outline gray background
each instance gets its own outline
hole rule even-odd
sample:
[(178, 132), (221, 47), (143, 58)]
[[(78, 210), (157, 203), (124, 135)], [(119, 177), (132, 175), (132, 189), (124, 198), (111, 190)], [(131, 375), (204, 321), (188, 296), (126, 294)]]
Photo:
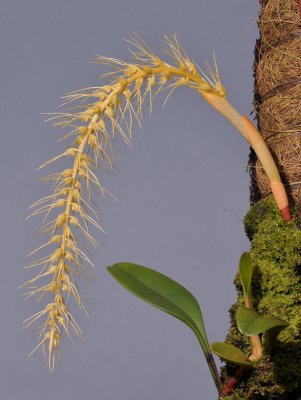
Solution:
[(242, 113), (249, 114), (251, 110), (253, 50), (257, 33), (256, 21), (258, 9), (257, 0), (206, 1), (202, 0), (87, 0), (83, 1), (59, 0), (0, 0), (1, 156), (1, 261), (0, 300), (1, 331), (0, 348), (0, 398), (8, 400), (63, 399), (145, 400), (216, 399), (216, 393), (198, 343), (191, 332), (178, 321), (144, 304), (121, 289), (105, 271), (106, 266), (121, 260), (128, 260), (158, 269), (179, 281), (196, 295), (201, 304), (210, 340), (223, 340), (228, 328), (228, 308), (236, 298), (232, 283), (240, 254), (249, 247), (241, 221), (248, 207), (248, 177), (246, 170), (249, 147), (229, 124), (205, 103), (198, 94), (183, 88), (174, 93), (162, 111), (163, 97), (157, 99), (152, 118), (145, 113), (143, 133), (134, 128), (134, 148), (130, 149), (123, 145), (118, 146), (118, 173), (104, 178), (106, 184), (119, 200), (109, 199), (99, 207), (106, 234), (96, 233), (105, 250), (93, 250), (98, 277), (94, 283), (81, 282), (82, 292), (89, 301), (90, 318), (75, 311), (87, 343), (77, 341), (78, 352), (65, 340), (62, 347), (62, 359), (52, 375), (48, 372), (46, 363), (41, 354), (33, 358), (25, 357), (36, 344), (29, 331), (23, 332), (21, 321), (38, 309), (33, 300), (25, 303), (17, 286), (30, 276), (22, 268), (25, 254), (42, 242), (37, 233), (41, 222), (39, 218), (25, 222), (27, 205), (49, 192), (49, 186), (37, 182), (43, 174), (33, 172), (38, 165), (63, 150), (63, 144), (56, 141), (62, 133), (44, 123), (42, 113), (56, 110), (60, 97), (69, 91), (98, 84), (97, 77), (103, 70), (101, 66), (89, 63), (96, 53), (127, 59), (126, 44), (122, 41), (127, 31), (140, 33), (157, 53), (163, 45), (163, 34), (177, 33), (187, 52), (201, 64), (205, 58), (210, 61), (215, 50), (223, 82), (228, 90), (230, 100)]

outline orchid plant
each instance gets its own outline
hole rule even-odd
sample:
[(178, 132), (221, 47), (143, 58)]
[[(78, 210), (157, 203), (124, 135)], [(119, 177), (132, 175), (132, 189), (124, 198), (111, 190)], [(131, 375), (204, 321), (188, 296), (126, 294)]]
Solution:
[[(140, 127), (144, 102), (148, 100), (151, 113), (153, 99), (162, 92), (169, 91), (166, 101), (172, 92), (180, 86), (186, 86), (198, 92), (208, 103), (229, 120), (255, 151), (270, 181), (271, 190), (283, 218), (289, 222), (291, 218), (287, 196), (277, 168), (267, 146), (255, 127), (247, 117), (242, 115), (228, 102), (215, 60), (212, 68), (206, 62), (206, 70), (201, 69), (186, 53), (176, 37), (165, 38), (167, 46), (163, 53), (170, 59), (157, 56), (140, 37), (134, 34), (130, 38), (132, 62), (127, 62), (113, 58), (97, 56), (96, 62), (112, 68), (103, 77), (110, 80), (104, 85), (75, 91), (64, 97), (65, 111), (50, 115), (49, 119), (57, 126), (68, 130), (61, 140), (68, 140), (67, 149), (43, 164), (40, 168), (46, 167), (65, 157), (70, 165), (61, 171), (51, 173), (42, 180), (54, 182), (53, 192), (31, 205), (31, 216), (44, 215), (41, 231), (48, 239), (28, 255), (32, 256), (42, 250), (48, 254), (33, 261), (28, 268), (38, 268), (38, 273), (22, 285), (27, 288), (26, 296), (30, 298), (35, 296), (39, 301), (50, 298), (39, 312), (25, 320), (25, 327), (38, 323), (39, 341), (33, 352), (43, 348), (48, 359), (49, 369), (53, 371), (55, 359), (59, 357), (62, 336), (83, 335), (70, 310), (69, 303), (72, 298), (80, 308), (84, 309), (76, 278), (83, 273), (89, 274), (93, 266), (90, 255), (80, 245), (79, 238), (84, 237), (95, 247), (98, 243), (89, 231), (89, 225), (102, 229), (98, 216), (94, 208), (93, 190), (104, 196), (110, 194), (96, 174), (96, 169), (109, 170), (113, 169), (114, 151), (114, 141), (119, 135), (128, 146), (132, 143), (132, 127), (135, 120)], [(252, 368), (263, 352), (260, 334), (264, 333), (266, 349), (270, 346), (280, 330), (286, 327), (286, 323), (271, 317), (258, 315), (252, 308), (251, 284), (253, 271), (250, 253), (244, 253), (240, 259), (239, 270), (244, 293), (245, 303), (239, 307), (236, 318), (239, 331), (250, 337), (252, 355), (243, 354), (240, 349), (226, 343), (214, 342), (209, 344), (199, 304), (191, 293), (173, 280), (151, 269), (129, 263), (118, 263), (107, 268), (110, 274), (122, 285), (136, 296), (182, 321), (194, 332), (204, 354), (219, 396), (227, 394), (232, 383), (223, 384), (214, 361), (213, 353), (228, 362), (238, 365), (242, 368)]]

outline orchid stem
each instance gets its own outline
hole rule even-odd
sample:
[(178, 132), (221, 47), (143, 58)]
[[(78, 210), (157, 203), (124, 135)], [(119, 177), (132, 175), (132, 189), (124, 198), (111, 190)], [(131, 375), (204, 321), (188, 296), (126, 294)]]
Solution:
[(275, 162), (264, 140), (253, 124), (249, 119), (249, 118), (238, 113), (234, 107), (229, 103), (225, 97), (218, 96), (212, 93), (202, 92), (202, 95), (207, 102), (231, 122), (233, 126), (237, 129), (254, 150), (263, 167), (270, 182), (271, 190), (281, 214), (282, 218), (288, 222), (292, 219), (289, 207), (288, 198), (277, 167)]
[[(262, 357), (263, 351), (261, 340), (259, 336), (260, 335), (254, 335), (249, 338), (252, 350), (252, 352), (250, 356), (248, 357), (250, 361), (256, 361), (260, 359)], [(251, 309), (253, 308), (251, 296), (245, 296), (245, 305), (246, 307)]]

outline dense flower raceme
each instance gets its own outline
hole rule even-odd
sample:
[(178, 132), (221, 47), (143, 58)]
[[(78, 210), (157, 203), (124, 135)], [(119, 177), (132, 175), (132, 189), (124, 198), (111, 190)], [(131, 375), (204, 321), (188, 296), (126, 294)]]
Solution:
[(131, 35), (133, 63), (127, 63), (120, 60), (98, 56), (96, 62), (110, 66), (114, 71), (103, 75), (110, 78), (109, 84), (77, 91), (65, 96), (65, 105), (71, 102), (77, 103), (64, 112), (56, 113), (49, 119), (55, 121), (54, 125), (69, 129), (63, 139), (73, 139), (64, 152), (48, 161), (39, 168), (45, 167), (62, 158), (70, 159), (70, 167), (47, 176), (42, 180), (54, 182), (54, 188), (51, 194), (37, 201), (31, 206), (34, 210), (30, 216), (44, 214), (44, 220), (41, 232), (49, 236), (47, 242), (30, 253), (31, 256), (41, 250), (48, 251), (48, 255), (32, 262), (29, 267), (38, 267), (39, 273), (23, 285), (28, 288), (27, 297), (36, 296), (39, 301), (45, 297), (50, 300), (43, 309), (29, 318), (24, 322), (26, 327), (38, 322), (39, 345), (33, 350), (43, 349), (48, 358), (49, 368), (53, 371), (55, 358), (59, 357), (61, 336), (67, 335), (72, 339), (72, 332), (81, 337), (81, 330), (71, 314), (68, 304), (69, 299), (74, 298), (79, 307), (84, 308), (76, 281), (77, 277), (90, 270), (93, 265), (90, 254), (79, 247), (78, 234), (85, 237), (94, 247), (98, 244), (89, 232), (89, 225), (102, 229), (99, 224), (97, 215), (93, 207), (92, 191), (97, 192), (104, 196), (108, 193), (95, 173), (96, 168), (112, 169), (114, 153), (113, 142), (118, 133), (127, 144), (131, 144), (132, 122), (136, 120), (141, 125), (143, 103), (147, 98), (151, 112), (153, 96), (170, 88), (169, 96), (177, 86), (185, 85), (202, 93), (210, 93), (225, 98), (225, 90), (220, 81), (216, 64), (214, 72), (208, 66), (208, 76), (193, 62), (189, 58), (174, 36), (172, 40), (166, 37), (167, 49), (163, 51), (172, 59), (170, 64), (155, 55), (147, 45), (136, 35)]

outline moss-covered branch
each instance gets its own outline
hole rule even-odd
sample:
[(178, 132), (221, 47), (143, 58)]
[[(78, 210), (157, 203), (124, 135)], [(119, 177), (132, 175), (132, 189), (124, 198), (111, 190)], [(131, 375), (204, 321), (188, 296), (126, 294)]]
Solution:
[[(301, 281), (301, 232), (296, 226), (295, 222), (285, 223), (280, 217), (273, 197), (267, 197), (254, 205), (248, 212), (245, 218), (245, 228), (248, 236), (252, 242), (251, 251), (255, 271), (252, 283), (254, 309), (263, 314), (268, 314), (286, 321), (290, 326), (281, 332), (271, 354), (266, 353), (257, 363), (256, 367), (245, 376), (239, 386), (225, 399), (230, 400), (289, 399), (301, 390), (301, 315), (300, 311), (301, 299), (300, 291)], [(250, 342), (238, 330), (234, 316), (238, 306), (244, 302), (244, 298), (240, 280), (237, 275), (235, 283), (239, 296), (238, 302), (232, 308), (230, 312), (231, 318), (231, 327), (226, 341), (240, 348), (246, 353), (251, 352)], [(236, 372), (234, 367), (229, 365), (223, 369), (224, 378), (231, 376)]]

